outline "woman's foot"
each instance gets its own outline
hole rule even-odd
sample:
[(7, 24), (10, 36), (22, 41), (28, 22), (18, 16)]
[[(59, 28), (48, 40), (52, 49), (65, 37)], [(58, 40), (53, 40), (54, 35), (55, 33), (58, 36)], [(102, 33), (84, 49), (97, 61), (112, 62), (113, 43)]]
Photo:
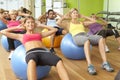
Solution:
[(88, 70), (89, 74), (94, 75), (96, 75), (97, 74), (95, 69), (93, 65), (91, 63), (88, 67)]
[(104, 62), (102, 65), (102, 68), (107, 71), (109, 72), (113, 72), (114, 70), (108, 62)]

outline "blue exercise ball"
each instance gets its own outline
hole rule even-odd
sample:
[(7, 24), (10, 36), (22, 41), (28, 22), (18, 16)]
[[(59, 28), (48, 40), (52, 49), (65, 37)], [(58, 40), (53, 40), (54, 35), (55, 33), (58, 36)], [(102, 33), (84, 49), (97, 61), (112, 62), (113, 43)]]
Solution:
[(73, 41), (72, 36), (69, 32), (68, 34), (66, 34), (63, 38), (61, 42), (61, 47), (60, 45), (62, 53), (65, 57), (72, 59), (85, 59), (84, 48), (82, 45), (81, 47), (76, 45)]
[[(25, 60), (26, 53), (25, 49), (23, 45), (20, 45), (20, 46), (16, 48), (11, 58), (11, 63), (12, 69), (16, 76), (21, 79), (23, 80), (27, 80), (27, 64)], [(51, 68), (50, 66), (38, 66), (37, 69), (37, 77), (38, 79), (37, 80), (42, 78), (48, 75)]]
[[(10, 51), (9, 48), (8, 41), (6, 36), (2, 35), (1, 39), (1, 43), (3, 47), (6, 51)], [(14, 40), (14, 44), (16, 49), (19, 45), (21, 45), (21, 42), (17, 40)]]
[(5, 23), (3, 23), (0, 19), (0, 30), (6, 29), (7, 27)]

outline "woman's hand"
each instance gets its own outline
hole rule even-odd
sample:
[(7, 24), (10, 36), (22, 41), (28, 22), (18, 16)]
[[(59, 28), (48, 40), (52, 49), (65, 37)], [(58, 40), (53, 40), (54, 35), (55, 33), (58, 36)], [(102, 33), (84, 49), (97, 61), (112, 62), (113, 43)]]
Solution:
[(25, 30), (25, 27), (23, 23), (17, 26), (18, 31), (19, 30)]

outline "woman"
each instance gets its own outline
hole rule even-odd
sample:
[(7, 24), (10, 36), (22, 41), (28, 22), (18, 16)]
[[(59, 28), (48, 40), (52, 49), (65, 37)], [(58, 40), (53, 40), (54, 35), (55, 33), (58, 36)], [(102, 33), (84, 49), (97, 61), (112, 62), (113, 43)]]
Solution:
[[(11, 19), (12, 20), (8, 21), (7, 26), (9, 28), (15, 27), (21, 24), (21, 22), (17, 20), (16, 19), (18, 14), (16, 10), (11, 10), (10, 12), (9, 10), (9, 14)], [(8, 38), (7, 37), (8, 43), (9, 46), (8, 46), (10, 53), (9, 57), (8, 57), (10, 61), (11, 57), (12, 53), (13, 54), (15, 47), (14, 43), (14, 39)], [(11, 32), (16, 33), (22, 33), (20, 34), (25, 33), (25, 31), (17, 30)]]
[(8, 27), (6, 25), (7, 23), (6, 17), (5, 10), (0, 8), (0, 30), (2, 30)]
[[(67, 27), (67, 28), (69, 32), (70, 33), (71, 33), (73, 40), (74, 41), (76, 45), (80, 46), (84, 46), (85, 55), (87, 60), (88, 66), (88, 72), (93, 75), (97, 74), (96, 73), (96, 71), (91, 61), (90, 56), (90, 44), (94, 45), (98, 45), (99, 46), (99, 50), (103, 60), (102, 67), (104, 69), (110, 72), (112, 72), (114, 70), (109, 64), (106, 58), (106, 56), (104, 46), (104, 41), (102, 37), (97, 35), (89, 35), (91, 36), (86, 35), (85, 28), (84, 26), (89, 26), (91, 24), (96, 22), (95, 20), (85, 16), (79, 14), (77, 9), (74, 8), (72, 9), (67, 13), (69, 14), (63, 15), (65, 16), (57, 21), (59, 22), (57, 22), (59, 26), (66, 27)], [(80, 22), (78, 19), (78, 18), (82, 18), (86, 20), (87, 18), (87, 21)], [(67, 22), (62, 22), (67, 18), (71, 19), (70, 20), (67, 24)]]
[[(64, 35), (67, 33), (64, 29), (59, 27), (56, 23), (57, 22), (55, 18), (58, 17), (56, 16), (62, 17), (62, 15), (56, 12), (51, 9), (49, 9), (47, 13), (46, 14), (46, 15), (41, 16), (39, 20), (40, 22), (49, 26), (51, 26), (58, 29), (56, 33), (54, 33), (51, 37), (51, 46), (50, 51), (55, 54), (54, 45), (55, 36)], [(44, 20), (44, 18), (45, 18), (45, 19)], [(44, 21), (46, 22), (43, 22)]]
[(33, 17), (29, 16), (25, 18), (24, 23), (22, 26), (25, 26), (26, 32), (26, 34), (19, 34), (11, 33), (11, 31), (18, 30), (20, 30), (24, 28), (22, 27), (16, 27), (5, 29), (1, 31), (2, 34), (7, 36), (8, 37), (19, 40), (20, 41), (21, 41), (24, 46), (26, 50), (26, 61), (28, 65), (27, 70), (27, 72), (28, 80), (37, 80), (36, 67), (39, 65), (45, 65), (56, 66), (56, 67), (58, 71), (59, 77), (60, 75), (61, 80), (69, 80), (69, 78), (63, 64), (61, 59), (57, 56), (53, 54), (50, 53), (49, 50), (47, 50), (44, 46), (41, 41), (42, 39), (43, 38), (52, 34), (56, 32), (57, 30), (51, 27), (46, 26), (41, 24), (39, 24), (39, 27), (45, 28), (49, 30), (48, 32), (35, 33), (35, 21)]
[[(93, 35), (97, 35), (95, 34), (100, 35), (105, 39), (110, 36), (113, 36), (114, 35), (119, 44), (120, 45), (120, 36), (118, 31), (114, 29), (105, 29), (102, 27), (106, 26), (110, 26), (112, 25), (108, 24), (108, 22), (99, 17), (94, 14), (92, 14), (91, 17), (93, 19), (99, 21), (99, 22), (94, 23), (90, 25), (89, 24), (89, 28), (88, 26), (89, 30), (88, 34)], [(109, 48), (106, 46), (108, 45), (105, 46), (106, 52), (109, 52)], [(120, 50), (120, 46), (118, 48), (118, 50)]]

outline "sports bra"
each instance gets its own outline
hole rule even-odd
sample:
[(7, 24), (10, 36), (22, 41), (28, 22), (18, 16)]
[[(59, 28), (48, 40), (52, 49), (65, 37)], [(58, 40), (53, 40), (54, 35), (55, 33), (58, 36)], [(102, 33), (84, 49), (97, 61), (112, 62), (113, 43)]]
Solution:
[(8, 21), (7, 27), (9, 28), (18, 26), (19, 24), (20, 26), (20, 21)]
[(25, 44), (26, 42), (33, 41), (42, 41), (42, 36), (38, 33), (34, 34), (24, 34), (23, 37), (22, 43)]

